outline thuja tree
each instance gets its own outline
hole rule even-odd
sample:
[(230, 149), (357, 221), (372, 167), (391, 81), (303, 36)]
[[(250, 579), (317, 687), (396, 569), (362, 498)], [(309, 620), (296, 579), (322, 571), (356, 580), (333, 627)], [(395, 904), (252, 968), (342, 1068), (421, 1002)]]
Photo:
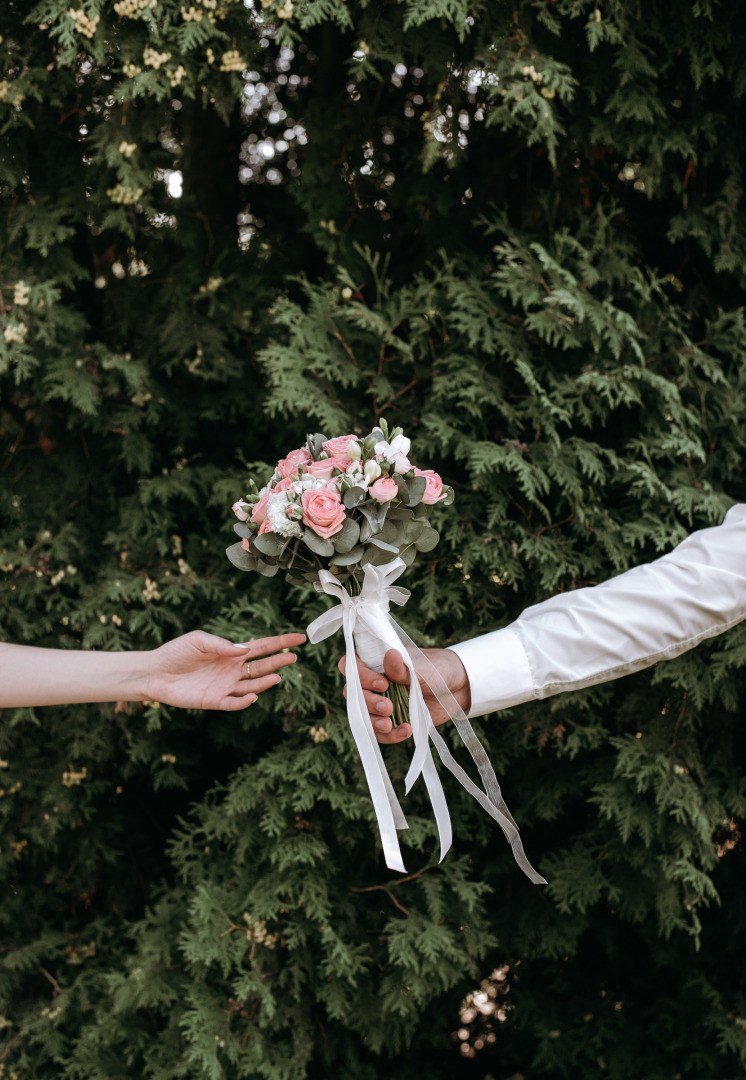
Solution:
[[(405, 428), (417, 454), (457, 489), (436, 549), (410, 569), (403, 625), (420, 644), (452, 642), (508, 623), (524, 606), (651, 559), (746, 496), (743, 156), (744, 24), (735, 6), (698, 3), (444, 0), (380, 4), (351, 0), (233, 2), (5, 0), (0, 48), (0, 222), (1, 638), (57, 648), (143, 649), (198, 625), (238, 640), (305, 624), (325, 606), (314, 592), (234, 571), (222, 552), (233, 540), (229, 504), (309, 431), (365, 431), (380, 414)], [(478, 726), (547, 888), (524, 881), (490, 819), (448, 782), (457, 844), (441, 865), (428, 804), (416, 787), (408, 799), (407, 876), (394, 879), (384, 869), (369, 800), (346, 726), (334, 641), (310, 648), (280, 687), (239, 717), (123, 705), (5, 711), (0, 730), (2, 1075), (20, 1080), (153, 1078), (439, 1077), (736, 1078), (746, 1067), (746, 996), (738, 956), (746, 949), (739, 839), (746, 803), (742, 722), (746, 634), (738, 628), (676, 661), (619, 682), (488, 717)], [(406, 771), (407, 751), (386, 754), (396, 784)]]

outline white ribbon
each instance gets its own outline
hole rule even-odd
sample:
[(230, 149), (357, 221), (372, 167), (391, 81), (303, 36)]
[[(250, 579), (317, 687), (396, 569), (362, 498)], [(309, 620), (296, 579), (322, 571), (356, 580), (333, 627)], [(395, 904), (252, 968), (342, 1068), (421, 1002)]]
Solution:
[[(432, 741), (442, 762), (502, 828), (518, 864), (534, 883), (546, 885), (546, 880), (532, 868), (525, 855), (516, 825), (504, 801), (492, 766), (470, 723), (435, 667), (388, 613), (390, 603), (403, 605), (411, 595), (408, 590), (392, 585), (405, 569), (404, 560), (397, 558), (383, 566), (365, 565), (362, 593), (352, 598), (330, 571), (320, 570), (317, 589), (339, 599), (339, 605), (326, 611), (307, 627), (308, 640), (314, 644), (327, 638), (342, 626), (345, 640), (348, 720), (362, 763), (376, 813), (386, 864), (391, 869), (405, 872), (396, 831), (408, 827), (387, 772), (370, 720), (356, 662), (356, 650), (366, 665), (382, 672), (385, 651), (397, 649), (410, 673), (409, 707), (415, 750), (405, 783), (406, 794), (421, 774), (431, 800), (440, 838), (441, 862), (452, 843), (451, 824), (445, 797), (429, 746)], [(455, 760), (434, 725), (419, 685), (423, 680), (453, 721), (479, 771), (485, 790), (479, 788)]]

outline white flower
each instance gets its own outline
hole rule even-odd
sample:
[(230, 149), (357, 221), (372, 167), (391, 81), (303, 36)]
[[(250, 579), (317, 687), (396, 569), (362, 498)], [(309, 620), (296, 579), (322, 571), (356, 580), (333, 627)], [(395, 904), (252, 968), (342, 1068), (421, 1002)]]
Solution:
[(303, 531), (299, 523), (288, 518), (287, 511), (289, 503), (285, 492), (270, 496), (267, 506), (267, 515), (270, 525), (271, 531), (281, 536), (290, 537), (299, 537), (303, 535)]
[(381, 475), (381, 468), (377, 461), (370, 459), (365, 463), (364, 472), (366, 479), (369, 483), (378, 479)]
[(395, 437), (391, 442), (382, 441), (376, 444), (374, 449), (376, 454), (384, 457), (386, 461), (393, 465), (396, 473), (403, 474), (411, 470), (412, 466), (408, 458), (411, 443), (410, 439), (400, 434)]
[(337, 489), (341, 491), (341, 481), (345, 480), (348, 486), (355, 486), (367, 490), (370, 482), (369, 478), (363, 470), (361, 462), (357, 461), (353, 461), (346, 469), (344, 477), (337, 477), (340, 482)]

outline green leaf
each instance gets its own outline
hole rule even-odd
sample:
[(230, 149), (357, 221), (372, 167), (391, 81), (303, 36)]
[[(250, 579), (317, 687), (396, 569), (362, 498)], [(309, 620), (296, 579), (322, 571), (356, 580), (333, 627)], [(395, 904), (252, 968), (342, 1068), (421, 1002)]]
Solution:
[(374, 536), (370, 538), (369, 543), (375, 545), (376, 547), (394, 554), (398, 554), (398, 547), (381, 540)]
[(359, 562), (366, 550), (363, 546), (357, 545), (348, 551), (336, 553), (330, 561), (330, 565), (343, 566), (350, 566)]
[(400, 551), (399, 556), (404, 562), (406, 566), (410, 566), (415, 561), (417, 554), (417, 548), (412, 544)]
[(327, 437), (319, 432), (312, 435), (310, 433), (307, 437), (307, 448), (314, 461), (318, 460), (320, 454), (323, 448), (323, 443), (327, 441)]
[(396, 544), (399, 538), (404, 536), (404, 525), (395, 522), (387, 518), (380, 529), (374, 533), (376, 538), (387, 543)]
[(377, 565), (384, 565), (392, 560), (393, 556), (392, 553), (381, 548), (376, 545), (371, 545), (366, 550), (360, 561), (360, 565), (363, 566), (370, 564)]
[(306, 581), (305, 575), (296, 571), (288, 570), (285, 576), (286, 583), (294, 585), (304, 585)]
[(428, 526), (424, 529), (422, 533), (415, 543), (417, 550), (422, 552), (434, 549), (440, 538), (440, 534), (434, 529)]
[(230, 546), (226, 550), (226, 554), (231, 563), (239, 569), (243, 571), (257, 571), (257, 560), (246, 551), (241, 544), (235, 544)]
[(416, 542), (429, 527), (426, 521), (417, 520), (413, 520), (406, 524), (405, 538), (408, 544)]
[(347, 509), (351, 509), (357, 506), (367, 498), (367, 492), (362, 487), (354, 486), (346, 491), (343, 497), (343, 504)]
[(426, 478), (421, 476), (415, 476), (406, 482), (409, 493), (408, 506), (415, 506), (420, 503), (425, 492), (427, 483)]
[(348, 516), (345, 521), (342, 530), (333, 537), (332, 541), (335, 551), (339, 553), (348, 552), (357, 544), (360, 537), (360, 526), (356, 520)]
[(257, 564), (256, 568), (259, 573), (266, 577), (272, 577), (276, 575), (279, 569), (279, 563), (270, 563), (263, 560), (257, 560)]
[(399, 496), (405, 504), (408, 504), (410, 496), (407, 482), (399, 474), (393, 473), (395, 474), (389, 474), (390, 478), (393, 478), (398, 488)]
[(304, 534), (303, 539), (307, 547), (316, 554), (323, 557), (329, 557), (335, 554), (334, 545), (330, 539), (326, 539), (319, 537), (311, 528), (306, 528)]
[(445, 506), (449, 506), (454, 503), (455, 497), (455, 492), (452, 487), (448, 487), (444, 489), (446, 493), (446, 497), (442, 501), (441, 505)]
[(276, 557), (280, 555), (286, 545), (286, 540), (273, 532), (268, 532), (261, 535), (255, 536), (251, 541), (252, 549), (257, 551), (263, 555)]
[(233, 527), (235, 533), (242, 538), (251, 539), (253, 534), (251, 529), (245, 524), (240, 522), (234, 524)]

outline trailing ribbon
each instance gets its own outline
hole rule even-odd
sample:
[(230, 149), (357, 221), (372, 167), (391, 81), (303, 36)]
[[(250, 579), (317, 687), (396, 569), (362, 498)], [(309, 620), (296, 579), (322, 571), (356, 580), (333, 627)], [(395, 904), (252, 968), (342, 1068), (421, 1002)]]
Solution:
[[(386, 864), (391, 869), (405, 872), (396, 832), (408, 827), (385, 766), (370, 720), (356, 662), (355, 650), (369, 667), (383, 671), (383, 656), (388, 649), (397, 649), (410, 673), (409, 707), (415, 750), (405, 783), (406, 794), (419, 776), (423, 776), (433, 808), (440, 840), (442, 860), (453, 842), (451, 824), (445, 797), (429, 746), (431, 740), (443, 764), (453, 773), (462, 785), (498, 823), (511, 846), (516, 861), (534, 884), (546, 884), (546, 880), (532, 868), (525, 855), (518, 829), (504, 801), (494, 770), (466, 715), (456, 701), (439, 672), (389, 614), (389, 603), (403, 605), (411, 595), (408, 590), (392, 585), (405, 569), (403, 559), (397, 558), (383, 566), (365, 565), (362, 593), (352, 598), (330, 571), (320, 570), (318, 590), (338, 599), (340, 605), (330, 608), (307, 627), (308, 640), (315, 644), (342, 628), (345, 640), (348, 720), (363, 766), (377, 818)], [(420, 679), (427, 685), (453, 722), (479, 770), (484, 790), (478, 787), (455, 760), (434, 725), (423, 696)]]

